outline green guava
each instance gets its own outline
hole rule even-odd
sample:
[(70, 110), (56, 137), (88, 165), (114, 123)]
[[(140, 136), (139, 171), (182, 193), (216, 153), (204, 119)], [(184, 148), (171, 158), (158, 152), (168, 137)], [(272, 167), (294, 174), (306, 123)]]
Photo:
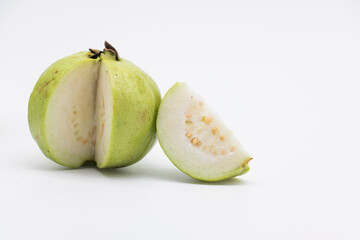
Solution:
[(252, 158), (244, 149), (240, 142), (236, 139), (233, 133), (228, 129), (217, 115), (198, 94), (194, 92), (184, 83), (176, 83), (166, 94), (160, 105), (157, 120), (157, 133), (160, 144), (165, 153), (175, 166), (188, 175), (196, 179), (204, 181), (219, 181), (223, 180), (246, 173), (249, 169), (248, 163)]
[(156, 138), (156, 118), (161, 98), (159, 90), (155, 82), (143, 71), (132, 63), (118, 56), (117, 51), (109, 43), (105, 42), (105, 49), (101, 51), (92, 49), (88, 52), (81, 52), (64, 58), (51, 65), (40, 77), (30, 97), (28, 112), (28, 120), (31, 133), (43, 153), (50, 159), (64, 166), (76, 168), (88, 161), (95, 161), (98, 168), (124, 167), (139, 161), (152, 147)]

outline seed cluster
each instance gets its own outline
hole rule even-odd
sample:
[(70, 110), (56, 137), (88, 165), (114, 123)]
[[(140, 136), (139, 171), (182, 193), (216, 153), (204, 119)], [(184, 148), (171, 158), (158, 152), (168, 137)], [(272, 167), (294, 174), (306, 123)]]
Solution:
[(95, 140), (92, 140), (96, 130), (96, 125), (91, 131), (90, 130), (85, 138), (80, 132), (79, 125), (76, 120), (77, 120), (77, 116), (79, 112), (77, 111), (76, 106), (73, 106), (73, 108), (72, 112), (73, 116), (71, 122), (73, 126), (74, 132), (75, 138), (76, 136), (76, 141), (80, 142), (84, 145), (85, 145), (89, 142), (93, 145), (95, 145)]
[[(205, 152), (214, 156), (226, 155), (227, 154), (235, 151), (236, 149), (233, 145), (229, 148), (223, 146), (219, 141), (223, 142), (227, 141), (224, 135), (220, 135), (221, 131), (215, 124), (216, 123), (211, 116), (204, 115), (199, 118), (191, 114), (195, 111), (198, 112), (204, 104), (203, 102), (199, 101), (193, 105), (185, 115), (185, 125), (186, 131), (185, 136), (193, 146), (198, 148)], [(219, 143), (223, 147), (218, 146)]]
[(104, 134), (105, 126), (105, 117), (104, 119), (105, 113), (105, 105), (104, 96), (102, 96), (100, 116), (100, 120), (99, 121), (101, 122), (100, 137), (102, 138)]

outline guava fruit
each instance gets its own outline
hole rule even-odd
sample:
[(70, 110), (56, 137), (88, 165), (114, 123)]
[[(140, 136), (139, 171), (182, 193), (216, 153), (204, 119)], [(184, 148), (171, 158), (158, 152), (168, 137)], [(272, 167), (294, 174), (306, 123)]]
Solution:
[(234, 135), (224, 124), (219, 117), (207, 104), (199, 95), (194, 92), (184, 83), (176, 83), (166, 94), (160, 105), (157, 120), (157, 133), (160, 144), (165, 153), (175, 166), (188, 175), (196, 179), (204, 181), (221, 181), (239, 175), (246, 173), (249, 169), (248, 163), (252, 158), (244, 149), (240, 142), (236, 139)]
[(47, 157), (64, 166), (76, 168), (88, 161), (95, 161), (98, 168), (123, 167), (135, 163), (143, 157), (152, 147), (156, 138), (156, 118), (161, 98), (158, 87), (151, 77), (131, 62), (119, 57), (117, 51), (109, 43), (105, 42), (105, 49), (101, 51), (92, 49), (88, 52), (81, 52), (64, 58), (52, 64), (40, 77), (30, 97), (28, 111), (28, 120), (31, 133), (41, 150)]

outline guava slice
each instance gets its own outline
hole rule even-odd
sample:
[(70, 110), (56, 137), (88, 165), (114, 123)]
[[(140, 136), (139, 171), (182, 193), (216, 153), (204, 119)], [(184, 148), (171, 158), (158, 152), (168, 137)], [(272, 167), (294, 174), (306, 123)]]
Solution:
[(196, 179), (206, 181), (218, 181), (223, 180), (246, 173), (249, 169), (248, 163), (252, 158), (244, 149), (240, 142), (236, 139), (234, 135), (224, 124), (220, 118), (207, 104), (199, 95), (194, 92), (184, 83), (176, 83), (166, 94), (160, 105), (157, 121), (157, 133), (160, 144), (165, 153), (175, 166), (188, 175)]

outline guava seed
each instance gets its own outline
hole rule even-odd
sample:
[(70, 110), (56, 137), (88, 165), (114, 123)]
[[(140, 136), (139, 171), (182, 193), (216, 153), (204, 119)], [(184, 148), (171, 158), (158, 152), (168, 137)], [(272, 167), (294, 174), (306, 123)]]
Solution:
[(218, 129), (219, 128), (215, 127), (211, 129), (212, 135), (216, 135), (217, 131), (218, 133)]
[(186, 133), (185, 136), (189, 138), (192, 136), (192, 133)]
[(191, 139), (191, 143), (196, 146), (199, 146), (201, 143), (199, 139), (195, 137)]
[(206, 122), (204, 123), (209, 124), (212, 120), (210, 117), (204, 116), (201, 118), (201, 121)]

